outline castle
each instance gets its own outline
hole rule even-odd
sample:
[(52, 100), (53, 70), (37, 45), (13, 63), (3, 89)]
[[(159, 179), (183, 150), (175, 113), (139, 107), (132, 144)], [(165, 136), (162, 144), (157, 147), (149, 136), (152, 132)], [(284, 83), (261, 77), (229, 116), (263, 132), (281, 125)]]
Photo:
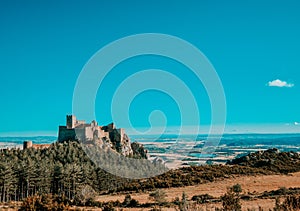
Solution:
[[(97, 143), (99, 146), (108, 147), (125, 156), (135, 156), (133, 157), (148, 159), (148, 150), (144, 149), (143, 145), (135, 142), (132, 144), (124, 129), (122, 128), (117, 129), (113, 123), (109, 124), (106, 126), (99, 126), (98, 124), (94, 119), (91, 123), (87, 123), (82, 120), (77, 120), (76, 115), (66, 115), (66, 126), (59, 126), (58, 138), (58, 142), (72, 141), (77, 140), (89, 144)], [(51, 144), (33, 144), (32, 141), (25, 141), (23, 144), (23, 149), (33, 148), (37, 149), (41, 149), (48, 148)]]
[(116, 133), (120, 136), (119, 139), (123, 141), (124, 135), (124, 128), (116, 129), (114, 124), (112, 123), (106, 126), (99, 126), (97, 122), (94, 120), (90, 123), (89, 124), (82, 120), (77, 120), (76, 116), (74, 115), (67, 115), (66, 118), (66, 126), (59, 126), (58, 141), (61, 142), (71, 140), (75, 140), (90, 141), (100, 139), (110, 139), (112, 134), (112, 133)]
[(74, 140), (79, 140), (85, 142), (96, 142), (102, 144), (108, 145), (113, 148), (120, 153), (126, 156), (133, 154), (129, 137), (125, 134), (125, 130), (122, 128), (117, 129), (113, 123), (109, 124), (106, 126), (99, 126), (97, 122), (94, 119), (91, 123), (87, 123), (82, 120), (77, 120), (76, 115), (66, 115), (66, 126), (59, 126), (58, 139), (59, 142)]

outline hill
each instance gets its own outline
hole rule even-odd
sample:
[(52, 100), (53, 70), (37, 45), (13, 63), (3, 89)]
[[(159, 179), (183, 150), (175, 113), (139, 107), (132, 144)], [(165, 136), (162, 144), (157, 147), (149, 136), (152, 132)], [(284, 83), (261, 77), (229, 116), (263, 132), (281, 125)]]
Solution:
[(278, 173), (287, 173), (296, 172), (300, 171), (300, 154), (295, 152), (280, 152), (278, 149), (274, 148), (273, 149), (269, 149), (265, 151), (259, 151), (240, 157), (236, 158), (232, 160), (227, 163), (229, 165), (235, 165), (244, 166), (262, 169), (272, 171)]

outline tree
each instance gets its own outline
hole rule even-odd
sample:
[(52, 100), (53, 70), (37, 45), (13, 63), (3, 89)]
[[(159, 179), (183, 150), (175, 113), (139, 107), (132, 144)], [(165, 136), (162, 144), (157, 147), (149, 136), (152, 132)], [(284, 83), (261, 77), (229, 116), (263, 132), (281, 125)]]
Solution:
[(6, 201), (10, 200), (10, 196), (15, 192), (14, 185), (16, 183), (15, 176), (13, 173), (13, 171), (11, 163), (5, 162), (1, 162), (0, 165), (0, 176), (1, 194), (1, 202), (8, 202)]
[(78, 192), (75, 197), (75, 201), (77, 202), (76, 204), (86, 205), (86, 202), (90, 201), (94, 201), (94, 200), (96, 193), (91, 186), (87, 185), (85, 186), (79, 191)]
[(186, 193), (184, 191), (182, 194), (182, 198), (180, 203), (179, 206), (180, 211), (188, 211), (189, 209), (188, 197)]
[(130, 195), (131, 194), (127, 194), (124, 199), (123, 203), (121, 204), (125, 207), (128, 207), (129, 206), (132, 199)]
[(228, 187), (227, 193), (221, 197), (223, 208), (224, 211), (230, 210), (231, 211), (241, 211), (241, 209), (240, 198), (238, 194), (237, 194), (233, 191), (233, 187), (229, 188)]
[(64, 175), (64, 182), (66, 185), (66, 193), (69, 199), (74, 199), (75, 196), (77, 191), (80, 187), (79, 187), (82, 182), (83, 178), (82, 177), (82, 171), (81, 166), (75, 163), (76, 164), (67, 164), (65, 168)]

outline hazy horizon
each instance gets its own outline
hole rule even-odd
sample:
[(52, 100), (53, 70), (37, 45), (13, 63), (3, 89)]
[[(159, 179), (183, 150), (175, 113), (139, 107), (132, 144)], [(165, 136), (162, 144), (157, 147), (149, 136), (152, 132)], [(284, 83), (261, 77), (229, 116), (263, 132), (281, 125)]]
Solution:
[[(230, 124), (226, 125), (225, 128), (224, 134), (300, 134), (300, 125), (293, 123), (279, 123), (275, 124), (238, 124), (234, 125)], [(58, 129), (57, 131), (37, 131), (17, 132), (19, 131), (4, 133), (0, 133), (0, 137), (27, 137), (44, 136), (48, 136), (57, 137), (58, 133)], [(129, 136), (144, 136), (161, 134), (160, 132), (164, 128), (157, 128), (153, 127), (152, 133), (146, 133), (147, 128), (135, 128), (140, 132), (137, 132), (129, 128), (125, 128), (126, 132)], [(209, 125), (201, 126), (199, 133), (195, 133), (198, 127), (194, 126), (188, 126), (184, 127), (181, 134), (184, 135), (194, 135), (198, 134), (201, 135), (205, 135), (209, 134)], [(168, 127), (162, 135), (179, 135), (179, 127)], [(157, 133), (154, 131), (158, 131)]]

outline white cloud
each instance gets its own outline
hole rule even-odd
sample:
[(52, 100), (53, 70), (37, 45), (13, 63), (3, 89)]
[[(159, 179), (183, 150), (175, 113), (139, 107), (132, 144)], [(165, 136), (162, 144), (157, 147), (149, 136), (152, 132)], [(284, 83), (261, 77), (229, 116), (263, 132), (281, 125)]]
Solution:
[(286, 87), (290, 88), (294, 86), (294, 84), (286, 82), (287, 81), (281, 81), (283, 80), (275, 79), (277, 80), (269, 81), (267, 85), (271, 87)]
[(294, 122), (294, 125), (300, 125), (300, 123), (298, 122)]

